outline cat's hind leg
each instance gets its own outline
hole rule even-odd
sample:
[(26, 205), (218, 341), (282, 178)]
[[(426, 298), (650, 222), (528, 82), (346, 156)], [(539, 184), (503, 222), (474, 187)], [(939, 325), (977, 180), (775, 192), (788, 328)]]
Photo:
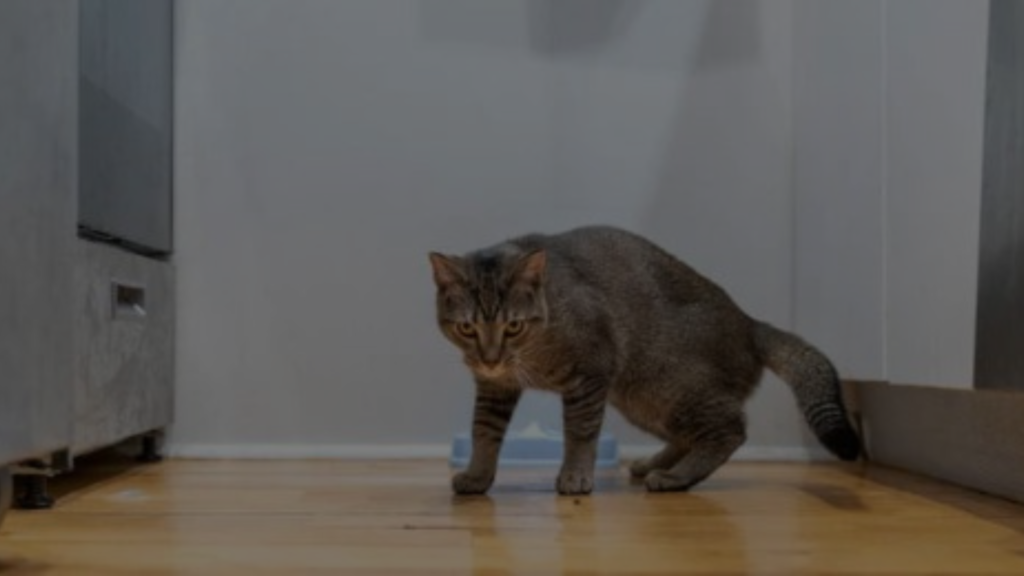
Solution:
[(635, 478), (644, 478), (653, 471), (658, 470), (667, 470), (671, 468), (685, 456), (686, 452), (683, 448), (670, 443), (664, 446), (660, 451), (646, 458), (639, 459), (633, 462), (630, 467), (630, 474)]
[(698, 416), (681, 421), (678, 432), (680, 444), (688, 446), (685, 454), (674, 465), (667, 469), (654, 469), (648, 472), (644, 481), (647, 489), (652, 492), (685, 491), (703, 481), (725, 463), (746, 440), (746, 424), (744, 416), (738, 407), (725, 409), (719, 406), (697, 412)]

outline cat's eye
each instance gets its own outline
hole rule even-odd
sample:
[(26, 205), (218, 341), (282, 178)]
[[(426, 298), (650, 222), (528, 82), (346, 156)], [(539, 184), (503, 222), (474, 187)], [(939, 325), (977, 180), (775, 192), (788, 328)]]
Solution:
[(507, 336), (513, 337), (519, 334), (523, 331), (525, 327), (525, 323), (521, 320), (513, 320), (508, 322), (505, 326), (505, 332)]
[(462, 336), (468, 338), (475, 337), (476, 331), (474, 324), (467, 322), (458, 322), (456, 325), (456, 331)]

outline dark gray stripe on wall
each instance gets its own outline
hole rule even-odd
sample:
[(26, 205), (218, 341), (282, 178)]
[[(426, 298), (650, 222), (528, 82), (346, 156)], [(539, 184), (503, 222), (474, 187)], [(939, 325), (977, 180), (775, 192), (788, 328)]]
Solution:
[(975, 384), (976, 388), (1024, 390), (1024, 3), (1017, 0), (991, 0), (990, 6), (986, 95), (983, 175), (975, 362)]

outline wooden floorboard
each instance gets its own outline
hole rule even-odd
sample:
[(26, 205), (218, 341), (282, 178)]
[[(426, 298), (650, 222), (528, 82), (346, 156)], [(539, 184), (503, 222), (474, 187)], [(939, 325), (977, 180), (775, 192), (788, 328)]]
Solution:
[(172, 461), (148, 467), (128, 468), (96, 464), (57, 484), (61, 503), (51, 512), (12, 512), (0, 535), (1, 575), (138, 575), (203, 574), (231, 575), (352, 574), (380, 575), (625, 574), (755, 574), (788, 576), (799, 574), (1024, 574), (1024, 507), (893, 471), (824, 465), (731, 463), (691, 494), (647, 494), (618, 471), (602, 477), (594, 496), (575, 498), (554, 495), (551, 472), (504, 471), (490, 497), (452, 498), (447, 485), (448, 470), (443, 462), (252, 462)]

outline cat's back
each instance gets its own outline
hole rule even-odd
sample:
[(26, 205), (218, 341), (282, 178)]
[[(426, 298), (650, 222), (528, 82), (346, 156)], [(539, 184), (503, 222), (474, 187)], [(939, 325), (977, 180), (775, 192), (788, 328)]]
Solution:
[(690, 301), (728, 299), (719, 287), (681, 260), (650, 240), (636, 233), (608, 225), (590, 225), (548, 235), (536, 234), (523, 237), (519, 241), (524, 247), (543, 248), (548, 251), (553, 281), (584, 283), (627, 300), (635, 298), (651, 298)]
[(557, 257), (577, 266), (598, 268), (613, 262), (617, 266), (627, 265), (631, 262), (638, 264), (652, 260), (661, 260), (668, 255), (664, 250), (643, 236), (620, 228), (608, 225), (590, 225), (550, 234), (530, 234), (517, 239), (515, 243), (531, 248), (541, 247)]
[(757, 369), (752, 360), (750, 332), (751, 320), (721, 287), (660, 246), (638, 234), (610, 226), (587, 226), (549, 235), (532, 234), (515, 241), (522, 250), (544, 249), (548, 255), (548, 275), (545, 291), (556, 329), (551, 334), (552, 341), (589, 359), (615, 362), (617, 401), (630, 404), (628, 389), (659, 381), (666, 373), (693, 370), (696, 365), (726, 372), (750, 372)]

